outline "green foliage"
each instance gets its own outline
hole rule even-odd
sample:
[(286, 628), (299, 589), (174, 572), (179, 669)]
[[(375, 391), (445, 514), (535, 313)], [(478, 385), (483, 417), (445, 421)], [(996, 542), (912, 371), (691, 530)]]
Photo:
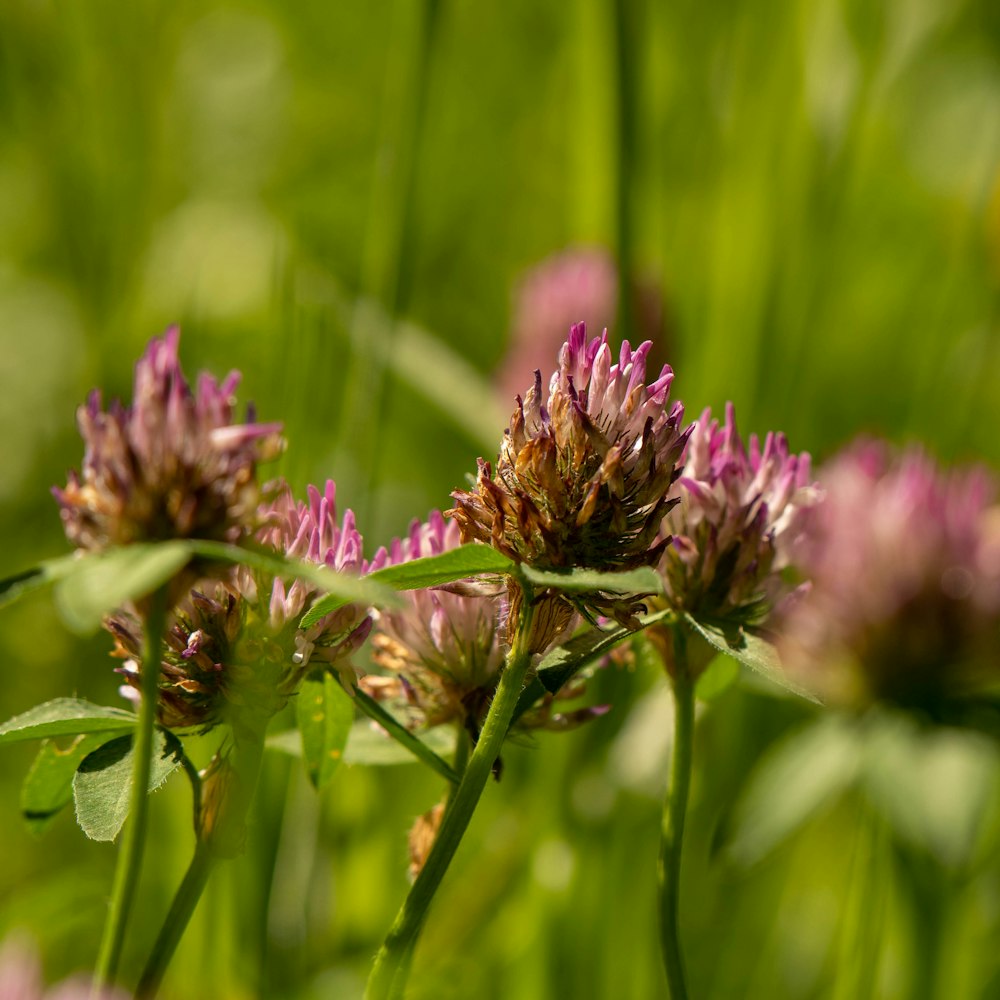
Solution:
[(15, 717), (0, 725), (0, 744), (68, 735), (101, 732), (111, 732), (132, 729), (135, 724), (135, 715), (120, 709), (96, 705), (81, 699), (69, 698), (58, 698), (35, 707)]
[(321, 678), (304, 682), (298, 693), (296, 707), (303, 759), (310, 781), (318, 790), (327, 785), (341, 762), (354, 719), (354, 706), (352, 700), (334, 676), (325, 673)]
[[(132, 735), (117, 737), (90, 753), (80, 764), (72, 783), (77, 822), (89, 838), (100, 841), (111, 841), (115, 839), (127, 819), (132, 785), (133, 760)], [(171, 733), (158, 730), (154, 734), (152, 766), (148, 788), (150, 792), (157, 790), (183, 762), (183, 750), (179, 740)]]

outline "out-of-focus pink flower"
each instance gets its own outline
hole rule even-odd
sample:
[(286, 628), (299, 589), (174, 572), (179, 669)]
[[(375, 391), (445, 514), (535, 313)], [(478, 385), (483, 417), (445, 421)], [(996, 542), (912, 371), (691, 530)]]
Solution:
[[(666, 542), (656, 540), (663, 518), (676, 501), (667, 498), (689, 433), (682, 429), (683, 405), (668, 402), (673, 371), (665, 365), (656, 381), (646, 385), (645, 362), (652, 344), (645, 342), (633, 352), (625, 341), (614, 364), (606, 333), (588, 342), (584, 324), (576, 324), (559, 352), (559, 364), (544, 394), (540, 371), (535, 373), (535, 383), (518, 402), (501, 444), (495, 476), (490, 464), (480, 459), (477, 485), (470, 491), (454, 491), (455, 507), (447, 513), (459, 522), (463, 540), (488, 543), (515, 560), (546, 569), (582, 567), (614, 571), (655, 564)], [(597, 610), (620, 614), (598, 595), (585, 599)]]
[[(317, 594), (316, 586), (300, 579), (288, 580), (241, 565), (228, 581), (208, 583), (203, 590), (193, 590), (176, 610), (174, 620), (166, 634), (159, 692), (159, 723), (170, 728), (210, 727), (253, 701), (261, 714), (276, 713), (314, 663), (341, 664), (365, 641), (373, 624), (366, 608), (346, 604), (303, 631), (297, 621)], [(337, 520), (335, 484), (329, 480), (322, 491), (309, 486), (307, 502), (296, 502), (288, 485), (281, 481), (267, 487), (273, 498), (260, 509), (256, 540), (268, 549), (341, 572), (361, 574), (363, 567), (362, 540), (349, 509), (340, 524)], [(141, 689), (142, 626), (138, 616), (124, 610), (107, 623), (116, 640), (116, 655), (126, 660), (120, 671), (134, 690)]]
[(662, 529), (673, 537), (659, 563), (670, 606), (699, 615), (739, 622), (758, 621), (768, 612), (780, 590), (780, 573), (789, 563), (793, 547), (803, 532), (804, 513), (820, 499), (820, 490), (811, 480), (809, 454), (791, 455), (784, 434), (767, 434), (762, 446), (756, 435), (751, 435), (747, 449), (737, 429), (732, 403), (726, 406), (726, 422), (721, 426), (706, 409), (694, 426), (686, 448), (680, 481), (680, 503), (667, 514)]
[(997, 678), (1000, 667), (1000, 510), (995, 505), (996, 483), (982, 466), (942, 471), (919, 447), (896, 453), (885, 443), (866, 439), (851, 446), (821, 470), (826, 500), (812, 512), (802, 566), (812, 582), (809, 592), (790, 605), (783, 627), (785, 660), (832, 700), (858, 705), (881, 699), (934, 712), (950, 698), (969, 693), (985, 680)]
[(580, 248), (567, 250), (549, 257), (528, 271), (517, 285), (513, 299), (513, 317), (509, 352), (497, 374), (497, 383), (505, 402), (523, 390), (526, 374), (538, 369), (546, 370), (562, 344), (567, 330), (575, 323), (583, 322), (592, 329), (600, 330), (613, 327), (617, 310), (618, 288), (617, 268), (609, 252), (599, 248)]
[(74, 977), (48, 988), (44, 984), (37, 951), (27, 934), (15, 933), (0, 943), (0, 999), (5, 1000), (127, 1000), (127, 994), (120, 990), (110, 987), (93, 992), (88, 977)]
[(71, 472), (65, 489), (54, 488), (67, 537), (76, 547), (91, 550), (135, 542), (192, 537), (236, 541), (251, 531), (260, 497), (256, 477), (256, 464), (277, 454), (283, 446), (279, 424), (257, 424), (251, 416), (245, 424), (233, 423), (234, 395), (240, 376), (234, 371), (220, 384), (207, 374), (200, 375), (195, 391), (187, 383), (178, 358), (179, 331), (175, 326), (160, 339), (153, 340), (135, 367), (133, 402), (127, 407), (115, 400), (105, 413), (98, 389), (78, 411), (78, 425), (86, 446), (81, 476)]

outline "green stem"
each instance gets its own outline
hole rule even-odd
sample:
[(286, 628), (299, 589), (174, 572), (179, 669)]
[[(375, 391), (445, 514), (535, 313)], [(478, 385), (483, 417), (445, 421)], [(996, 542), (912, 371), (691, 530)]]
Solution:
[(167, 587), (161, 587), (151, 595), (144, 625), (145, 634), (142, 665), (140, 709), (134, 737), (135, 748), (130, 797), (129, 822), (126, 827), (114, 877), (110, 905), (94, 975), (94, 993), (113, 983), (116, 977), (129, 916), (141, 869), (145, 844), (148, 818), (148, 791), (152, 762), (153, 741), (162, 653), (162, 643), (166, 622), (168, 596)]
[(366, 990), (366, 1000), (382, 1000), (402, 993), (408, 973), (411, 954), (426, 917), (427, 911), (467, 828), (501, 750), (531, 662), (530, 640), (534, 610), (530, 594), (526, 588), (514, 641), (479, 738), (466, 766), (462, 779), (450, 802), (432, 848), (376, 958)]
[(158, 991), (168, 965), (201, 897), (209, 876), (217, 860), (204, 843), (198, 843), (193, 858), (174, 899), (140, 979), (136, 992), (136, 1000), (152, 1000)]
[(427, 765), (450, 783), (456, 785), (459, 781), (459, 773), (422, 741), (407, 729), (375, 700), (358, 687), (354, 687), (355, 701), (360, 709), (387, 732), (387, 734), (398, 742), (417, 758)]
[(664, 806), (658, 873), (660, 896), (660, 922), (662, 954), (672, 1000), (687, 1000), (687, 992), (679, 931), (680, 872), (684, 829), (692, 766), (694, 707), (694, 681), (690, 674), (686, 652), (686, 637), (681, 625), (673, 629), (674, 643), (673, 670), (671, 677), (674, 700), (674, 732), (670, 783)]

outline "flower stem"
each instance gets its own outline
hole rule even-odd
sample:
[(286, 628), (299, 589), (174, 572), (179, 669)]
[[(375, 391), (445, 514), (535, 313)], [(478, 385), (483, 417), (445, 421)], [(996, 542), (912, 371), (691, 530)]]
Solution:
[(467, 828), (499, 755), (531, 661), (530, 641), (534, 611), (530, 594), (526, 590), (513, 643), (479, 738), (465, 768), (461, 782), (450, 801), (434, 843), (423, 867), (414, 882), (376, 958), (366, 989), (365, 1000), (384, 1000), (391, 996), (401, 995), (408, 975), (410, 958), (431, 902)]
[(683, 838), (692, 764), (694, 708), (694, 682), (689, 670), (686, 652), (686, 639), (683, 626), (679, 625), (673, 629), (673, 669), (671, 677), (674, 700), (674, 734), (670, 782), (664, 806), (658, 874), (660, 897), (660, 925), (662, 954), (672, 1000), (686, 1000), (687, 994), (678, 920), (680, 889), (680, 874)]
[(157, 994), (168, 965), (201, 897), (209, 876), (217, 860), (202, 842), (196, 846), (194, 855), (158, 936), (141, 977), (136, 992), (136, 1000), (150, 1000)]
[(115, 981), (129, 916), (141, 869), (146, 837), (148, 814), (148, 791), (152, 762), (154, 726), (157, 706), (163, 634), (165, 630), (168, 598), (166, 587), (161, 587), (150, 596), (145, 620), (141, 701), (134, 739), (134, 752), (129, 814), (130, 819), (125, 831), (113, 882), (110, 905), (96, 966), (93, 985), (95, 994)]

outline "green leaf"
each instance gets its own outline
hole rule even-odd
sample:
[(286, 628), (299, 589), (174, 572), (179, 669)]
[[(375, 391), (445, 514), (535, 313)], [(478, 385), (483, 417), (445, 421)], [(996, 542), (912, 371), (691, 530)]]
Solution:
[(522, 564), (521, 571), (528, 581), (539, 588), (557, 589), (569, 593), (585, 593), (604, 592), (636, 594), (662, 594), (663, 585), (659, 575), (649, 566), (625, 572), (605, 572), (584, 568), (579, 568), (563, 571), (543, 571)]
[(326, 674), (318, 680), (306, 680), (299, 691), (296, 707), (298, 725), (301, 735), (304, 761), (309, 778), (315, 788), (320, 789), (328, 783), (340, 763), (354, 719), (354, 703), (334, 676)]
[[(370, 574), (362, 579), (396, 590), (410, 590), (442, 585), (482, 574), (505, 574), (513, 571), (514, 565), (509, 559), (489, 546), (473, 543), (433, 556), (416, 559), (397, 565), (385, 567)], [(345, 603), (332, 595), (318, 600), (300, 621), (301, 628), (307, 628)]]
[(735, 861), (749, 865), (763, 858), (800, 828), (825, 805), (829, 805), (856, 780), (862, 760), (862, 750), (856, 727), (837, 717), (828, 717), (795, 732), (768, 749), (755, 768), (735, 809), (728, 852)]
[(79, 766), (88, 755), (108, 741), (108, 733), (94, 733), (77, 736), (66, 748), (48, 740), (44, 741), (22, 785), (20, 796), (20, 809), (29, 829), (36, 833), (40, 833), (49, 826), (55, 817), (73, 799), (73, 778)]
[(135, 727), (136, 715), (121, 709), (93, 704), (84, 700), (71, 698), (59, 698), (34, 707), (0, 725), (0, 744), (58, 736), (102, 732), (126, 731)]
[(816, 704), (821, 703), (815, 695), (789, 679), (781, 663), (776, 647), (767, 639), (762, 631), (750, 627), (705, 620), (698, 620), (689, 614), (685, 614), (685, 621), (713, 647), (747, 666), (779, 687)]
[(186, 541), (170, 541), (154, 544), (134, 544), (76, 558), (71, 568), (57, 584), (55, 594), (56, 605), (68, 627), (79, 634), (87, 634), (98, 629), (104, 617), (127, 602), (147, 595), (174, 577), (191, 559), (191, 547)]
[(711, 701), (717, 698), (732, 687), (739, 678), (740, 674), (740, 663), (729, 655), (721, 655), (714, 658), (708, 666), (697, 679), (695, 686), (695, 693), (697, 698), (703, 701)]
[[(115, 739), (89, 754), (82, 762), (73, 780), (73, 788), (77, 821), (89, 838), (100, 841), (111, 841), (115, 839), (128, 816), (133, 767), (132, 734)], [(182, 764), (183, 750), (177, 736), (159, 729), (154, 734), (152, 765), (148, 789), (152, 793)]]
[(27, 593), (60, 579), (69, 573), (77, 560), (76, 554), (72, 553), (42, 563), (35, 567), (20, 572), (0, 581), (0, 608), (15, 601)]
[[(277, 552), (254, 549), (205, 540), (191, 540), (187, 543), (192, 552), (204, 558), (241, 564), (275, 577), (304, 579), (329, 595), (321, 600), (329, 602), (331, 611), (348, 603), (389, 607), (400, 607), (401, 602), (392, 588), (378, 581), (376, 573), (361, 577), (347, 573), (341, 573), (322, 565), (287, 557)], [(330, 611), (318, 615), (315, 621)]]

